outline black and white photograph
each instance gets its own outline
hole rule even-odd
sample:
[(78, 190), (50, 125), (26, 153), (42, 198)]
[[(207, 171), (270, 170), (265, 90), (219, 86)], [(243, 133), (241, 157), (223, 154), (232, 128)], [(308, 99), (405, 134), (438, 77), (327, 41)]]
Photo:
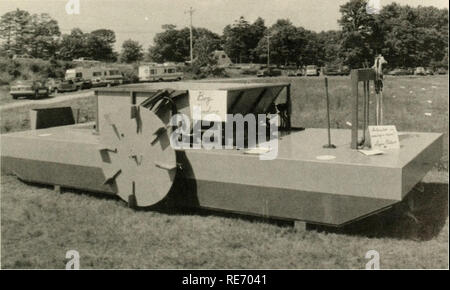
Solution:
[(374, 270), (449, 269), (449, 139), (449, 81), (448, 76), (449, 2), (445, 0), (0, 0), (0, 122), (1, 270), (165, 270), (148, 272), (175, 287), (235, 288), (276, 286), (282, 273), (292, 277), (298, 272), (273, 270)]

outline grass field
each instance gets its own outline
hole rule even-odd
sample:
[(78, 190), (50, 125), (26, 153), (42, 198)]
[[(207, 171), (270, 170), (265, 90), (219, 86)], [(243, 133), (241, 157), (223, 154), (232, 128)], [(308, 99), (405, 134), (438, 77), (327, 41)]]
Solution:
[(14, 101), (9, 93), (9, 86), (5, 85), (1, 85), (0, 88), (0, 105), (6, 104)]
[(33, 108), (71, 106), (75, 111), (79, 110), (79, 120), (90, 121), (95, 120), (96, 111), (95, 110), (95, 100), (92, 96), (91, 98), (83, 98), (75, 100), (67, 101), (60, 102), (48, 105), (48, 104), (29, 105), (23, 106), (17, 108), (5, 110), (1, 111), (0, 130), (2, 134), (9, 132), (27, 130), (30, 128), (30, 124), (29, 111)]
[[(410, 195), (419, 202), (415, 212), (420, 223), (415, 223), (401, 206), (354, 223), (343, 228), (315, 227), (308, 231), (293, 227), (293, 223), (197, 210), (174, 209), (170, 211), (130, 210), (121, 200), (73, 190), (60, 195), (48, 187), (26, 184), (9, 175), (1, 175), (1, 268), (65, 268), (65, 252), (73, 249), (79, 251), (81, 268), (330, 268), (364, 268), (367, 261), (364, 254), (371, 249), (380, 252), (380, 268), (448, 268), (448, 142), (445, 141), (443, 158)], [(442, 132), (448, 137), (448, 95), (447, 76), (428, 77), (389, 77), (385, 83), (385, 124), (395, 124), (400, 131), (419, 131)], [(323, 78), (281, 78), (257, 80), (262, 81), (291, 81), (294, 101), (294, 125), (308, 127), (326, 127)], [(350, 95), (349, 78), (336, 77), (329, 80), (333, 127), (349, 128), (350, 116)], [(1, 112), (0, 129), (2, 133), (28, 129), (28, 106)], [(69, 105), (80, 109), (85, 120), (94, 120), (94, 99), (88, 98), (52, 105), (56, 106)]]

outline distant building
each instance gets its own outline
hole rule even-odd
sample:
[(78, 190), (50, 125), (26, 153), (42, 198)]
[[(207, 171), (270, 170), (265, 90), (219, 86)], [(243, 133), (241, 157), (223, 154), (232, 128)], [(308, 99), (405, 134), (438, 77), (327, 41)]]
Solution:
[(71, 60), (73, 63), (78, 66), (79, 65), (83, 66), (84, 65), (96, 65), (100, 64), (100, 61), (94, 60), (92, 58), (84, 57), (79, 57), (81, 58)]
[(232, 61), (231, 60), (225, 52), (221, 50), (217, 50), (213, 52), (213, 56), (216, 58), (218, 66), (223, 67), (227, 67), (232, 65)]

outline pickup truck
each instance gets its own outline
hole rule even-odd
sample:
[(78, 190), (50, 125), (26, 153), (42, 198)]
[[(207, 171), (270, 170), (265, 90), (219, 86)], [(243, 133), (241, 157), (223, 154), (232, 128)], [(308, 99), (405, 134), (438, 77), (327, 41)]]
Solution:
[(273, 69), (269, 68), (271, 69), (263, 69), (258, 71), (257, 73), (257, 77), (267, 77), (280, 76), (282, 75), (281, 70), (275, 69)]
[(93, 87), (92, 81), (79, 78), (73, 78), (75, 79), (71, 79), (75, 84), (77, 86), (77, 90), (84, 89), (89, 89)]
[(351, 70), (347, 67), (349, 66), (333, 65), (326, 65), (323, 71), (324, 75), (332, 76), (333, 75), (338, 75), (342, 76), (345, 75), (349, 75), (350, 71)]
[(75, 91), (79, 89), (80, 88), (76, 86), (78, 85), (74, 83), (73, 80), (60, 80), (57, 84), (53, 91), (54, 93), (69, 92)]

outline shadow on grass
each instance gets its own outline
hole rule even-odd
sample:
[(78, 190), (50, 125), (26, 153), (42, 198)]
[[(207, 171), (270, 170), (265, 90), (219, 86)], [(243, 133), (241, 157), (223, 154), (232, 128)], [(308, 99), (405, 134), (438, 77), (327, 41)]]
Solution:
[[(307, 230), (314, 230), (319, 232), (343, 234), (347, 235), (362, 236), (372, 238), (386, 238), (403, 239), (423, 241), (430, 240), (437, 236), (441, 231), (445, 224), (448, 217), (448, 184), (440, 183), (419, 183), (407, 196), (405, 200), (389, 209), (378, 214), (373, 215), (341, 227), (308, 224)], [(250, 222), (266, 223), (282, 227), (294, 227), (294, 222), (290, 220), (286, 220), (274, 219), (237, 213), (197, 208), (188, 208), (176, 206), (170, 203), (163, 202), (155, 206), (135, 209), (133, 210), (144, 212), (151, 211), (171, 215), (188, 215), (206, 217), (210, 216), (227, 218), (232, 219), (239, 219)], [(79, 194), (99, 199), (116, 201), (120, 202), (122, 206), (127, 207), (127, 203), (115, 195), (100, 193), (89, 192), (81, 190), (64, 188), (62, 192)], [(26, 184), (43, 188), (53, 189), (52, 185), (45, 185), (22, 181)], [(411, 209), (406, 200), (412, 200), (414, 205)]]
[[(351, 235), (364, 236), (372, 238), (384, 238), (405, 239), (421, 241), (431, 240), (439, 234), (444, 226), (448, 217), (448, 184), (438, 183), (420, 183), (407, 195), (406, 200), (383, 212), (363, 219), (338, 228), (325, 226), (311, 225), (311, 229), (319, 231)], [(413, 201), (413, 207), (408, 206), (408, 199)]]
[[(438, 183), (420, 183), (408, 194), (406, 199), (387, 210), (377, 214), (352, 222), (347, 225), (340, 227), (308, 224), (307, 229), (321, 232), (360, 236), (372, 238), (390, 238), (423, 241), (430, 240), (437, 236), (441, 231), (445, 224), (448, 216), (448, 184)], [(163, 205), (149, 209), (149, 208), (138, 209), (144, 211), (151, 210), (170, 215), (194, 215), (206, 217), (211, 216), (245, 220), (245, 221), (266, 223), (284, 227), (293, 227), (295, 222), (288, 220), (280, 220), (242, 214), (195, 208), (183, 208)], [(410, 208), (408, 201), (413, 201), (414, 206)]]
[[(95, 192), (78, 189), (72, 188), (63, 187), (61, 190), (60, 194), (72, 193), (75, 194), (82, 196), (86, 196), (102, 200), (107, 200), (118, 201), (122, 202), (125, 207), (127, 206), (125, 202), (118, 196), (117, 195), (99, 192)], [(55, 189), (54, 185), (45, 184), (27, 181), (22, 179), (18, 178), (20, 181), (29, 186), (32, 186), (38, 188), (53, 190)], [(1, 175), (10, 176), (14, 176), (16, 175), (10, 174), (3, 174)]]
[(226, 218), (233, 219), (239, 219), (245, 221), (259, 223), (263, 223), (270, 224), (282, 227), (294, 227), (294, 222), (290, 220), (275, 219), (266, 217), (256, 216), (240, 213), (228, 212), (216, 210), (200, 208), (170, 207), (161, 206), (161, 207), (149, 209), (140, 209), (143, 210), (150, 210), (157, 211), (164, 214), (173, 215), (185, 215), (206, 217), (210, 216)]

